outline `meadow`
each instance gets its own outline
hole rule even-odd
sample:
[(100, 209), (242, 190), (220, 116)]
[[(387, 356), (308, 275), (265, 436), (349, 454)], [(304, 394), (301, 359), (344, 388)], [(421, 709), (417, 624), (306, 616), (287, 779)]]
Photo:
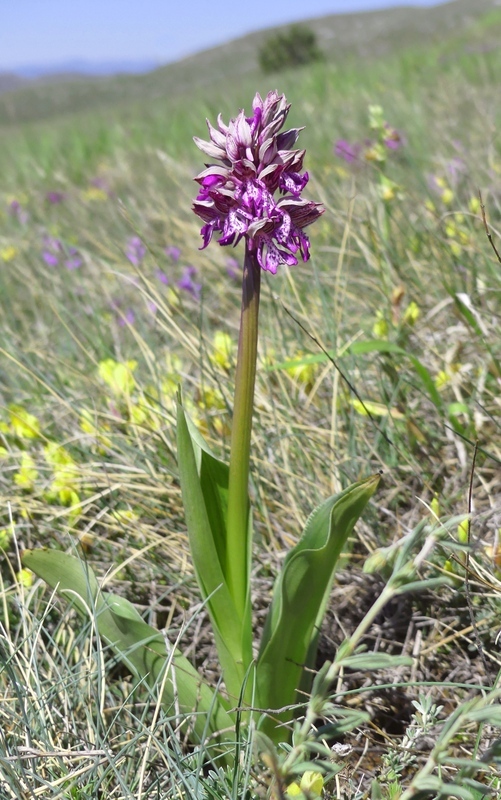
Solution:
[[(354, 800), (500, 797), (499, 624), (501, 581), (501, 440), (500, 409), (501, 177), (500, 113), (497, 98), (501, 51), (487, 44), (501, 25), (501, 12), (492, 10), (467, 31), (374, 56), (330, 60), (265, 78), (254, 69), (232, 82), (220, 71), (205, 83), (171, 92), (153, 78), (122, 78), (102, 101), (103, 88), (65, 83), (0, 96), (0, 763), (0, 797), (134, 800), (318, 796)], [(92, 613), (87, 623), (21, 563), (22, 552), (42, 546), (82, 555), (107, 587), (133, 603), (144, 619), (177, 645), (213, 687), (221, 677), (207, 614), (198, 594), (187, 541), (176, 454), (176, 391), (181, 384), (187, 411), (216, 454), (228, 458), (240, 305), (243, 247), (200, 247), (200, 225), (190, 209), (204, 160), (191, 137), (207, 137), (204, 118), (227, 120), (274, 88), (292, 103), (289, 122), (300, 127), (310, 180), (306, 193), (326, 209), (310, 231), (312, 260), (263, 276), (250, 486), (256, 533), (252, 593), (255, 630), (261, 630), (275, 575), (315, 505), (353, 482), (382, 470), (382, 480), (343, 554), (320, 637), (317, 670), (358, 629), (403, 557), (414, 584), (380, 608), (360, 640), (368, 655), (363, 667), (343, 670), (330, 691), (345, 723), (326, 736), (331, 772), (323, 749), (317, 761), (326, 783), (299, 784), (316, 758), (297, 758), (292, 773), (281, 770), (295, 743), (263, 755), (245, 732), (236, 735), (238, 758), (225, 766), (190, 741), (174, 713), (161, 708), (154, 690), (136, 680), (96, 636)], [(389, 666), (385, 656), (406, 656), (401, 665)]]

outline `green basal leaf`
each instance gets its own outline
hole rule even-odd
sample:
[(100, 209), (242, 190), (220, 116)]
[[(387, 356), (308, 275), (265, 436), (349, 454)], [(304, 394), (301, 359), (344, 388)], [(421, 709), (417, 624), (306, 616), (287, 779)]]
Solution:
[[(246, 585), (247, 604), (243, 619), (237, 612), (233, 598), (229, 589), (225, 572), (226, 554), (226, 521), (229, 471), (228, 466), (213, 455), (202, 437), (189, 420), (180, 402), (178, 402), (177, 436), (179, 472), (191, 553), (198, 584), (210, 616), (226, 687), (233, 704), (237, 705), (242, 685), (252, 661), (252, 636), (250, 594), (250, 551), (247, 557), (247, 576), (241, 576)], [(252, 689), (252, 681), (248, 681), (248, 690)]]
[[(310, 516), (300, 540), (287, 556), (275, 584), (272, 602), (265, 625), (257, 665), (257, 702), (261, 708), (271, 710), (294, 704), (297, 700), (296, 694), (299, 688), (307, 690), (302, 678), (304, 666), (310, 665), (315, 655), (318, 632), (329, 597), (337, 561), (354, 526), (377, 487), (380, 479), (378, 474), (354, 484), (321, 504)], [(270, 718), (262, 721), (264, 731), (272, 738), (279, 741), (285, 734)], [(276, 715), (276, 720), (287, 721), (292, 717), (289, 711)]]
[(232, 717), (227, 713), (225, 701), (208, 687), (188, 660), (176, 648), (168, 649), (166, 640), (162, 633), (145, 623), (132, 604), (122, 597), (105, 592), (101, 592), (92, 569), (82, 560), (62, 552), (43, 549), (25, 551), (22, 557), (23, 564), (34, 572), (73, 604), (79, 613), (86, 618), (94, 618), (100, 635), (137, 678), (144, 681), (151, 687), (163, 685), (162, 703), (167, 713), (179, 713), (192, 721), (195, 741), (202, 741), (207, 733), (219, 739), (234, 738)]

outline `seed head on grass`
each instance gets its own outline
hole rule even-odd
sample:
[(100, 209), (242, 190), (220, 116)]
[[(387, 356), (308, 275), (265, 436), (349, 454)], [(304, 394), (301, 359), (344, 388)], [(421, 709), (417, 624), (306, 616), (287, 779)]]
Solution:
[(299, 261), (296, 255), (299, 251), (304, 262), (309, 259), (309, 240), (302, 230), (317, 219), (323, 211), (319, 204), (303, 198), (301, 194), (309, 179), (308, 172), (302, 172), (305, 151), (292, 149), (301, 129), (293, 128), (279, 133), (286, 120), (290, 107), (284, 96), (272, 91), (263, 100), (259, 94), (254, 97), (252, 117), (246, 117), (243, 110), (226, 125), (219, 114), (217, 130), (207, 119), (210, 142), (195, 137), (195, 143), (205, 154), (221, 163), (208, 165), (195, 179), (200, 185), (200, 190), (192, 209), (205, 223), (201, 230), (204, 249), (209, 243), (215, 231), (223, 234), (218, 240), (220, 245), (236, 245), (242, 238), (246, 239), (250, 251), (254, 250), (261, 268), (275, 274), (279, 265), (296, 265)]

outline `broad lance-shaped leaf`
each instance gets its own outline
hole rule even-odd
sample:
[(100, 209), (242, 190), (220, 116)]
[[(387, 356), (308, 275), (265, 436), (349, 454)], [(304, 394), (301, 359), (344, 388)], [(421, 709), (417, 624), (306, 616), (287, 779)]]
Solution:
[(167, 713), (180, 714), (192, 720), (195, 741), (201, 742), (208, 733), (218, 740), (234, 738), (234, 721), (227, 711), (225, 701), (208, 687), (188, 660), (176, 648), (169, 654), (164, 636), (156, 629), (145, 623), (133, 605), (124, 598), (100, 590), (95, 576), (90, 567), (81, 560), (63, 552), (44, 549), (23, 552), (22, 563), (34, 572), (73, 604), (80, 614), (87, 619), (90, 613), (95, 619), (99, 634), (136, 677), (145, 681), (148, 686), (159, 688), (164, 678), (165, 669), (169, 670), (163, 689), (162, 703)]
[[(237, 612), (225, 575), (226, 551), (226, 520), (229, 470), (227, 465), (212, 454), (203, 438), (189, 420), (179, 400), (177, 422), (178, 465), (191, 553), (198, 583), (210, 616), (226, 687), (232, 702), (236, 705), (247, 673), (252, 662), (252, 637), (250, 595), (248, 576), (250, 572), (250, 552), (247, 553), (247, 575), (241, 578), (246, 582), (247, 604), (243, 619)], [(248, 681), (249, 692), (252, 687), (252, 681)], [(248, 526), (252, 522), (249, 513)]]
[[(326, 501), (314, 510), (308, 520), (301, 538), (287, 556), (275, 583), (272, 601), (264, 629), (257, 665), (257, 702), (261, 708), (274, 710), (302, 700), (296, 696), (298, 688), (306, 689), (302, 674), (305, 666), (311, 666), (316, 654), (316, 642), (331, 590), (336, 564), (348, 537), (378, 485), (380, 478), (378, 474), (356, 483)], [(272, 739), (283, 739), (283, 734), (270, 717), (263, 719), (261, 727)], [(275, 716), (280, 721), (290, 720), (291, 714), (287, 712)]]

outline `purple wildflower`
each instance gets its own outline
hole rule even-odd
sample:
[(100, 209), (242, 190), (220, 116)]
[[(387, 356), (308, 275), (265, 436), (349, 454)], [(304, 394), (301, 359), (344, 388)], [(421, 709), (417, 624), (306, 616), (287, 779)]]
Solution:
[(462, 175), (467, 171), (467, 167), (463, 159), (458, 156), (453, 156), (446, 164), (446, 169), (450, 177), (452, 185), (456, 185)]
[(63, 252), (63, 247), (61, 241), (55, 237), (45, 236), (43, 238), (44, 249), (42, 252), (42, 257), (46, 264), (52, 267), (58, 265), (61, 256)]
[(172, 246), (166, 246), (164, 250), (165, 254), (169, 257), (174, 261), (177, 262), (179, 259), (181, 252), (180, 248), (170, 245)]
[(94, 178), (90, 181), (90, 185), (95, 188), (100, 190), (106, 194), (111, 198), (113, 196), (113, 192), (106, 178), (98, 176)]
[(337, 157), (344, 159), (347, 163), (352, 163), (357, 160), (360, 152), (360, 147), (359, 143), (351, 144), (346, 140), (340, 139), (335, 142), (334, 153)]
[(169, 281), (168, 277), (165, 272), (159, 269), (155, 270), (155, 275), (158, 280), (165, 285), (168, 285)]
[(234, 280), (238, 280), (241, 276), (240, 271), (240, 266), (238, 260), (232, 257), (226, 258), (226, 270), (229, 277)]
[(201, 291), (201, 284), (194, 282), (193, 278), (197, 275), (197, 269), (193, 266), (187, 266), (185, 269), (181, 278), (176, 284), (179, 289), (189, 292), (195, 299), (199, 299)]
[(61, 192), (57, 191), (48, 191), (45, 196), (47, 201), (51, 204), (58, 204), (62, 202), (65, 198), (65, 194)]
[(136, 236), (129, 238), (125, 254), (128, 260), (135, 266), (139, 266), (144, 257), (146, 253), (146, 249), (143, 243), (139, 237)]
[(59, 262), (59, 260), (58, 256), (53, 253), (49, 251), (43, 251), (42, 256), (43, 259), (48, 266), (57, 266)]
[(132, 308), (127, 308), (123, 313), (118, 319), (118, 323), (121, 327), (125, 327), (127, 325), (133, 325), (135, 321), (135, 314)]
[(244, 237), (250, 250), (255, 251), (258, 262), (262, 269), (275, 273), (280, 264), (293, 265), (299, 263), (295, 253), (300, 252), (304, 261), (309, 259), (309, 240), (302, 230), (324, 213), (319, 204), (302, 198), (301, 193), (309, 180), (308, 172), (302, 173), (305, 151), (290, 149), (296, 142), (301, 129), (295, 128), (279, 133), (287, 117), (290, 107), (284, 96), (273, 91), (264, 100), (257, 93), (253, 102), (253, 115), (247, 118), (243, 110), (226, 125), (218, 115), (218, 130), (207, 120), (210, 142), (195, 137), (194, 141), (202, 152), (221, 163), (208, 165), (195, 179), (201, 186), (192, 210), (206, 223), (202, 226), (203, 248), (207, 246), (215, 232), (220, 232), (219, 245), (235, 245)]
[(384, 122), (384, 131), (383, 142), (387, 148), (393, 151), (397, 151), (404, 146), (404, 139), (401, 133), (394, 128), (388, 123)]
[(83, 261), (81, 257), (76, 248), (70, 247), (68, 250), (68, 256), (64, 262), (65, 267), (69, 270), (74, 270), (78, 268), (82, 265)]
[(46, 235), (43, 239), (44, 248), (42, 252), (42, 257), (46, 264), (52, 267), (57, 266), (61, 261), (68, 270), (72, 270), (76, 269), (82, 265), (83, 261), (77, 249), (73, 246), (67, 247), (58, 239), (54, 237)]
[(9, 213), (18, 220), (21, 225), (24, 225), (28, 222), (29, 216), (27, 212), (21, 205), (19, 201), (13, 200), (9, 205)]

